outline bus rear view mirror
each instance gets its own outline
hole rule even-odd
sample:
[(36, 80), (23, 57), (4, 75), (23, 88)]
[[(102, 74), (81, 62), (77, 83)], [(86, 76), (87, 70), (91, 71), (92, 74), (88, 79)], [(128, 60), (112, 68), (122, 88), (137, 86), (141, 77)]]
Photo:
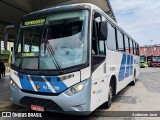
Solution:
[(100, 39), (103, 40), (107, 40), (107, 31), (106, 33), (107, 29), (107, 22), (105, 21), (101, 21), (100, 24)]
[(4, 32), (4, 48), (7, 49), (8, 36), (7, 30), (12, 29), (16, 29), (16, 26), (14, 25), (9, 25), (5, 27)]

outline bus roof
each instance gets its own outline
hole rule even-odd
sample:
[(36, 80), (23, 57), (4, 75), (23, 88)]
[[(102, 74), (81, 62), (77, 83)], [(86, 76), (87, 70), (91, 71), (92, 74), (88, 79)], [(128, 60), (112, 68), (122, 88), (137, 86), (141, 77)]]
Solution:
[(49, 13), (55, 12), (68, 11), (72, 10), (85, 9), (91, 9), (91, 4), (89, 3), (82, 3), (78, 4), (70, 4), (64, 5), (53, 7), (48, 8), (33, 12), (26, 15), (23, 17), (28, 17), (29, 15), (29, 17), (33, 15), (38, 15), (36, 14), (41, 15), (43, 15)]

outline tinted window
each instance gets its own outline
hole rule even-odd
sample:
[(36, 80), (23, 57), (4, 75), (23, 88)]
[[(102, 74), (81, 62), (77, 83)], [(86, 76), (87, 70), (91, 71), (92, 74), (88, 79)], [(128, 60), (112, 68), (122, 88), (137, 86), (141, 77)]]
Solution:
[(133, 54), (135, 54), (135, 48), (134, 50), (135, 46), (135, 45), (133, 41), (132, 40), (133, 50)]
[(101, 40), (107, 40), (107, 21), (105, 17), (103, 15), (102, 17), (102, 21), (100, 23), (100, 31), (99, 29), (100, 33), (99, 38)]
[(113, 27), (109, 24), (108, 25), (108, 32), (107, 45), (108, 49), (111, 50), (116, 51), (116, 41), (115, 32), (115, 28)]
[(136, 53), (136, 49), (135, 42), (133, 42), (133, 49), (135, 55)]
[(137, 55), (137, 44), (135, 42), (135, 49), (134, 47), (135, 51), (135, 55)]
[(133, 42), (134, 46), (134, 53), (136, 56), (137, 53), (136, 48), (136, 44), (137, 43)]
[(124, 46), (123, 35), (118, 29), (117, 31), (117, 35), (118, 47), (119, 52), (120, 51), (124, 51)]
[(130, 53), (129, 46), (128, 38), (126, 36), (124, 37), (125, 41), (125, 47), (126, 53)]
[(107, 38), (106, 39), (107, 35), (107, 21), (105, 17), (103, 16), (102, 15), (101, 27), (99, 41), (98, 39), (99, 43), (98, 42), (99, 46), (99, 54), (101, 55), (105, 55), (106, 52), (104, 51), (106, 50), (105, 47), (105, 42)]
[(137, 43), (137, 50), (136, 48), (137, 52), (137, 55), (139, 55), (139, 45)]

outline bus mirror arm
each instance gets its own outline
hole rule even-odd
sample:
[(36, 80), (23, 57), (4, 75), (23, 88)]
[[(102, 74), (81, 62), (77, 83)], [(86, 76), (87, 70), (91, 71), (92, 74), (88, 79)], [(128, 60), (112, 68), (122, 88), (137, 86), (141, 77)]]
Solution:
[(5, 27), (4, 32), (4, 45), (5, 51), (7, 48), (8, 36), (7, 30), (10, 29), (16, 29), (16, 25), (9, 25)]

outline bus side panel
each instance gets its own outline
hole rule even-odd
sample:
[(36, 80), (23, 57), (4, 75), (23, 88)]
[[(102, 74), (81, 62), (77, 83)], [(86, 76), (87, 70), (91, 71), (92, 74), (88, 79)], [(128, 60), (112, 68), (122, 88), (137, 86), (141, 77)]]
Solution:
[(81, 70), (81, 81), (85, 80), (89, 78), (91, 74), (91, 69), (92, 68), (88, 67)]
[(135, 55), (134, 56), (134, 62), (133, 60), (134, 68), (132, 68), (136, 70), (136, 77), (135, 75), (136, 79), (137, 79), (140, 73), (140, 66), (139, 65), (140, 61), (140, 57)]
[(130, 83), (133, 79), (133, 61), (132, 63), (133, 58), (132, 55), (127, 54), (125, 53), (110, 51), (108, 49), (107, 54), (107, 76), (112, 77), (111, 75), (115, 75), (116, 77), (116, 82), (117, 80), (116, 86), (117, 84), (116, 89), (116, 93), (117, 93)]
[[(107, 67), (107, 76), (110, 78), (114, 75), (116, 76), (116, 83), (117, 81), (116, 85), (117, 83), (116, 90), (117, 91), (119, 91), (120, 87), (121, 85), (122, 87), (122, 82), (119, 84), (118, 76), (120, 68), (120, 66), (122, 58), (122, 54), (119, 53), (114, 51), (107, 50), (107, 58), (106, 59), (107, 63), (106, 61)], [(110, 79), (108, 80), (110, 83)]]
[(108, 100), (108, 97), (107, 92), (109, 88), (108, 87), (108, 80), (106, 74), (106, 61), (105, 61), (100, 65), (99, 64), (98, 68), (96, 68), (92, 74), (91, 79), (92, 79), (91, 92), (91, 111), (93, 111), (102, 104)]

